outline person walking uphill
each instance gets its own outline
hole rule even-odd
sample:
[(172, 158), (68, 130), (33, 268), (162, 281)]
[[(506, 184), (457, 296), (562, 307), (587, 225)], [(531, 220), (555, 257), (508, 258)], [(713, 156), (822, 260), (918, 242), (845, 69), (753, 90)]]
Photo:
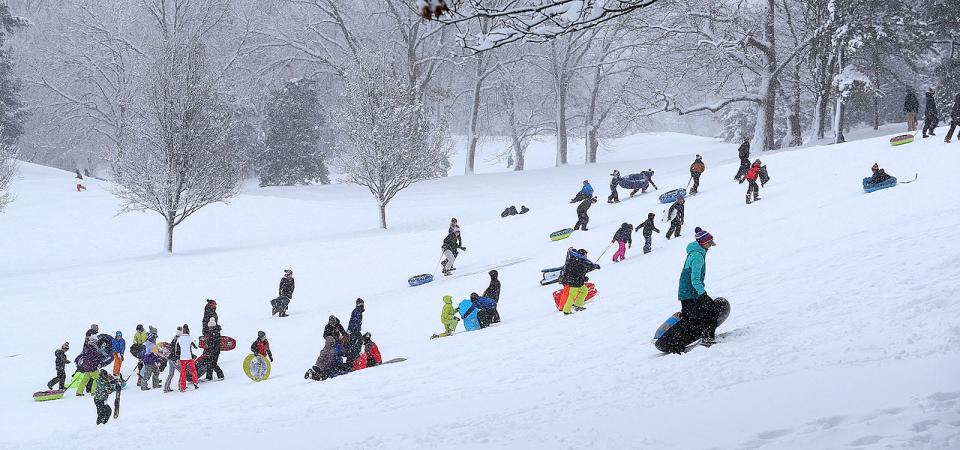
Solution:
[(689, 344), (695, 342), (697, 338), (701, 338), (702, 345), (708, 346), (714, 343), (714, 336), (718, 317), (713, 300), (707, 295), (704, 282), (706, 271), (705, 257), (708, 250), (716, 245), (710, 233), (697, 227), (696, 232), (696, 239), (687, 246), (687, 255), (679, 278), (678, 299), (681, 303), (681, 313), (680, 320), (667, 332), (671, 334), (664, 350), (670, 353), (682, 353)]
[(913, 89), (908, 87), (906, 93), (904, 104), (904, 112), (906, 116), (907, 127), (907, 131), (910, 132), (916, 131), (917, 127), (917, 121), (916, 116), (919, 111), (919, 101)]
[(698, 191), (700, 179), (701, 174), (705, 171), (705, 165), (702, 160), (702, 156), (698, 154), (693, 162), (690, 167), (691, 178), (693, 181), (693, 185), (688, 195), (696, 195)]
[(607, 199), (607, 203), (619, 203), (618, 186), (621, 176), (620, 172), (618, 170), (614, 170), (610, 175), (612, 176), (610, 184), (611, 195)]
[(66, 352), (69, 351), (69, 343), (64, 343), (61, 348), (55, 351), (55, 362), (56, 376), (47, 383), (48, 390), (53, 390), (53, 386), (58, 384), (59, 385), (58, 389), (65, 390), (65, 381), (66, 377), (65, 372), (65, 365), (70, 363), (69, 359), (66, 356)]
[(651, 251), (652, 241), (652, 233), (655, 232), (660, 233), (660, 230), (656, 228), (654, 221), (655, 217), (655, 213), (649, 213), (646, 221), (637, 226), (635, 231), (639, 231), (642, 229), (642, 234), (645, 240), (645, 243), (643, 249), (643, 253), (646, 254)]
[[(574, 230), (579, 230), (588, 231), (587, 226), (589, 219), (587, 212), (591, 205), (597, 202), (596, 197), (588, 197), (580, 201), (580, 202), (576, 210), (577, 212), (578, 221), (575, 225)], [(572, 204), (575, 201), (571, 201)]]
[(219, 324), (219, 318), (216, 310), (217, 306), (217, 302), (213, 299), (207, 299), (202, 320), (201, 322), (202, 328), (202, 335), (207, 336), (209, 331), (208, 326), (211, 317), (215, 319), (215, 323)]
[(734, 180), (740, 182), (742, 178), (750, 166), (750, 141), (744, 141), (738, 149), (738, 154), (740, 161), (740, 165), (737, 173), (734, 178)]
[[(950, 125), (946, 136), (945, 137), (945, 143), (950, 143), (952, 139), (954, 131), (960, 126), (960, 92), (955, 97), (950, 116)], [(960, 132), (958, 132), (958, 138), (960, 138)]]
[(97, 424), (106, 424), (111, 416), (112, 410), (106, 403), (108, 398), (111, 393), (120, 391), (121, 387), (119, 379), (115, 378), (105, 371), (101, 369), (99, 373), (99, 380), (94, 395), (94, 401), (97, 413)]
[(585, 285), (588, 280), (586, 274), (593, 270), (600, 269), (600, 266), (594, 263), (587, 258), (587, 251), (583, 249), (576, 250), (571, 247), (568, 252), (561, 276), (558, 281), (564, 286), (561, 297), (566, 299), (562, 310), (564, 315), (568, 315), (572, 314), (571, 307), (578, 311), (585, 310), (584, 306), (588, 289)]
[(761, 166), (761, 162), (758, 158), (747, 172), (744, 178), (748, 183), (748, 187), (746, 195), (746, 204), (751, 204), (752, 202), (760, 200), (758, 195), (759, 191), (759, 185), (757, 184), (757, 180), (760, 174)]
[(612, 258), (612, 262), (618, 262), (624, 260), (627, 247), (628, 246), (632, 248), (632, 236), (633, 228), (632, 224), (627, 223), (623, 223), (619, 229), (615, 233), (611, 242), (612, 243), (616, 242), (618, 245), (618, 249), (614, 254)]
[(670, 221), (671, 225), (668, 230), (665, 237), (669, 240), (671, 236), (676, 237), (680, 236), (681, 227), (684, 222), (685, 206), (684, 208), (685, 200), (682, 196), (672, 204), (667, 213), (667, 217)]
[(584, 180), (583, 185), (581, 189), (575, 196), (570, 203), (574, 203), (581, 200), (593, 197), (594, 190), (588, 180)]
[(922, 130), (922, 137), (925, 138), (929, 136), (936, 136), (934, 132), (939, 122), (939, 113), (937, 108), (933, 90), (931, 87), (925, 95), (925, 107), (924, 122)]
[(112, 354), (114, 363), (112, 375), (116, 377), (120, 374), (121, 365), (123, 361), (126, 348), (125, 340), (123, 339), (121, 331), (117, 331), (112, 342)]
[[(198, 376), (195, 362), (195, 358), (192, 350), (197, 347), (193, 342), (190, 333), (189, 328), (187, 324), (183, 324), (181, 328), (181, 334), (177, 339), (177, 345), (179, 346), (180, 354), (179, 361), (180, 369), (179, 392), (185, 392), (188, 374), (192, 377), (194, 389), (198, 389)], [(212, 300), (207, 301), (212, 303)]]
[(460, 232), (460, 228), (457, 223), (457, 219), (453, 218), (450, 226), (448, 230), (448, 234), (443, 241), (441, 247), (443, 251), (443, 268), (442, 272), (445, 276), (449, 276), (455, 268), (454, 263), (460, 250), (467, 250), (462, 245), (462, 240)]
[(278, 297), (271, 301), (272, 307), (272, 315), (279, 314), (279, 317), (287, 317), (286, 313), (295, 288), (295, 279), (294, 281), (292, 270), (286, 269), (279, 285), (279, 290)]

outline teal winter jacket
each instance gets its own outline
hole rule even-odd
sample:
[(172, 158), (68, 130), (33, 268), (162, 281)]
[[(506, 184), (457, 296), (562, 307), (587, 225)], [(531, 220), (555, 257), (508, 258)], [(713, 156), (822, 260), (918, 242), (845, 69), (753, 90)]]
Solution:
[(705, 293), (704, 281), (706, 268), (705, 263), (706, 250), (697, 242), (695, 241), (687, 245), (687, 256), (680, 277), (679, 283), (678, 300), (685, 300), (694, 299)]

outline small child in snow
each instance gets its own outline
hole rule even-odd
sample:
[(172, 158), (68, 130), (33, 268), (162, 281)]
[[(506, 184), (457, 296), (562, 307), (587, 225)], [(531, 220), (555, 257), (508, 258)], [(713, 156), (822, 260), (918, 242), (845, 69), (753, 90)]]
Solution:
[(63, 390), (65, 389), (65, 365), (70, 363), (70, 362), (65, 353), (69, 350), (69, 343), (64, 343), (61, 348), (55, 351), (55, 360), (56, 376), (47, 383), (48, 390), (53, 390), (53, 386), (56, 384), (60, 385), (58, 389)]
[(639, 231), (643, 230), (642, 234), (645, 240), (645, 244), (643, 248), (644, 255), (650, 252), (652, 243), (651, 237), (653, 232), (660, 233), (660, 230), (656, 228), (654, 220), (655, 218), (655, 213), (649, 213), (647, 220), (636, 227), (635, 231)]
[(94, 396), (94, 401), (97, 413), (97, 425), (107, 423), (112, 413), (111, 408), (105, 403), (108, 399), (110, 394), (120, 390), (119, 382), (110, 374), (105, 370), (101, 368)]
[(612, 260), (614, 262), (618, 262), (624, 260), (627, 246), (632, 247), (632, 236), (633, 228), (632, 224), (627, 223), (623, 223), (614, 235), (611, 244), (615, 242), (618, 244), (618, 250), (614, 254)]
[(250, 346), (251, 350), (254, 354), (259, 356), (268, 358), (273, 363), (273, 358), (272, 353), (270, 349), (269, 343), (265, 336), (265, 331), (258, 331), (258, 337)]
[(443, 333), (437, 334), (433, 334), (430, 339), (449, 336), (454, 333), (460, 320), (456, 315), (457, 310), (452, 305), (452, 296), (446, 294), (443, 298), (444, 305), (442, 309), (440, 318), (445, 330)]

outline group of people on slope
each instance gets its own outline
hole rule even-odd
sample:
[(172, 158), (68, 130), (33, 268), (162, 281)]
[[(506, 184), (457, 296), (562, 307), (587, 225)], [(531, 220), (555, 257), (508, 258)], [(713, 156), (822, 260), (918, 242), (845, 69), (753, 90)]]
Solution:
[[(770, 179), (766, 166), (758, 159), (750, 163), (750, 141), (744, 141), (738, 149), (738, 153), (740, 160), (740, 165), (737, 174), (733, 178), (741, 184), (745, 181), (749, 182), (746, 194), (746, 203), (751, 204), (752, 202), (760, 200), (759, 193), (760, 187), (765, 185)], [(759, 180), (760, 184), (756, 184)]]
[(501, 291), (501, 285), (498, 270), (490, 270), (488, 274), (491, 280), (481, 296), (475, 292), (471, 293), (469, 299), (463, 299), (457, 307), (453, 307), (453, 297), (447, 294), (443, 298), (443, 306), (441, 311), (440, 320), (444, 328), (443, 332), (431, 335), (431, 339), (450, 336), (455, 332), (458, 323), (463, 320), (468, 331), (475, 329), (482, 329), (501, 321), (498, 309), (498, 305)]
[[(929, 88), (925, 95), (924, 123), (921, 130), (922, 138), (926, 138), (930, 136), (936, 136), (935, 129), (939, 124), (940, 116), (935, 95), (934, 88)], [(913, 88), (909, 87), (906, 90), (906, 94), (904, 102), (904, 111), (906, 118), (908, 132), (915, 132), (918, 126), (917, 117), (919, 113), (920, 103), (917, 94)], [(950, 121), (949, 128), (944, 140), (947, 144), (951, 142), (955, 131), (960, 127), (960, 93), (956, 93), (950, 115)]]
[(381, 364), (382, 360), (380, 350), (372, 338), (371, 332), (362, 333), (362, 322), (365, 309), (363, 298), (358, 298), (346, 330), (335, 315), (330, 316), (323, 332), (324, 345), (314, 365), (305, 372), (304, 378), (318, 381)]

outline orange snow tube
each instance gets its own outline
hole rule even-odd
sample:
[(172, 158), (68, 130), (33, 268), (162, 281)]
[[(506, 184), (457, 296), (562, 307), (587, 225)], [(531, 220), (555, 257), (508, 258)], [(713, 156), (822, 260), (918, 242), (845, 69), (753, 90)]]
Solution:
[[(565, 302), (568, 296), (569, 292), (569, 288), (566, 286), (563, 287), (565, 288), (554, 291), (553, 295), (555, 302), (558, 311), (562, 311)], [(597, 291), (594, 284), (589, 282), (584, 285), (588, 288), (588, 292), (586, 297), (585, 302), (588, 302), (596, 296)]]

